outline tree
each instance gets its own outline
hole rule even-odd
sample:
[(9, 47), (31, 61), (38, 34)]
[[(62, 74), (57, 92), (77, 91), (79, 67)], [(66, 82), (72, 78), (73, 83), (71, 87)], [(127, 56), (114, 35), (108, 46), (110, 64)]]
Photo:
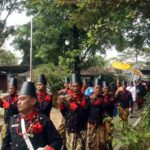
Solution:
[(7, 27), (6, 25), (8, 17), (16, 10), (18, 10), (21, 2), (19, 1), (21, 0), (1, 0), (0, 3), (0, 47), (2, 46), (9, 34), (13, 32), (13, 27)]
[(3, 50), (5, 49), (0, 49), (0, 63), (1, 67), (3, 65), (17, 65), (18, 61), (17, 63), (17, 59), (14, 54), (9, 51)]
[[(79, 55), (82, 62), (93, 56), (98, 52), (102, 52), (113, 46), (115, 46), (118, 52), (130, 47), (135, 49), (134, 50), (144, 49), (147, 44), (149, 47), (149, 34), (150, 30), (149, 21), (150, 15), (148, 5), (149, 7), (150, 1), (148, 0), (141, 1), (139, 0), (115, 0), (117, 1), (107, 0), (104, 1), (100, 0), (84, 0), (80, 1), (76, 0), (73, 1), (69, 0), (59, 0), (55, 1), (53, 0), (49, 1), (45, 0), (27, 0), (24, 6), (26, 8), (29, 15), (33, 15), (39, 12), (41, 13), (35, 18), (34, 22), (33, 45), (36, 59), (43, 63), (53, 62), (56, 65), (61, 64), (62, 58), (67, 60), (69, 55), (70, 60), (67, 61), (71, 64), (74, 54)], [(70, 44), (66, 46), (65, 43), (66, 40), (70, 40)], [(17, 44), (21, 44), (23, 49), (27, 57), (27, 51), (25, 51), (22, 44), (17, 42)], [(16, 38), (24, 32), (21, 31)], [(29, 34), (29, 30), (27, 30), (26, 34)]]

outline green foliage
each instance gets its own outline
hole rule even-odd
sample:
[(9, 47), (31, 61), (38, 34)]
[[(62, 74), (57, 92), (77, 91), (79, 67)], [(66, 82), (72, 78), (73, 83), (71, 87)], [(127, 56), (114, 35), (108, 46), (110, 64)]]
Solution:
[(63, 80), (65, 76), (68, 76), (68, 74), (65, 69), (64, 71), (62, 68), (55, 66), (51, 64), (44, 64), (39, 66), (38, 67), (38, 68), (33, 71), (33, 78), (36, 84), (36, 81), (39, 74), (45, 74), (46, 78), (47, 78), (48, 86), (51, 88), (52, 92), (56, 92), (57, 91), (62, 87), (63, 87)]
[[(114, 1), (108, 0), (103, 1), (101, 0), (84, 0), (80, 1), (62, 0), (53, 0), (49, 1), (45, 0), (28, 0), (22, 4), (26, 9), (28, 15), (34, 15), (40, 12), (38, 16), (33, 19), (33, 39), (34, 65), (37, 65), (43, 63), (52, 63), (56, 65), (63, 64), (70, 63), (72, 62), (72, 55), (74, 55), (74, 50), (79, 52), (82, 62), (84, 62), (89, 58), (93, 57), (97, 52), (102, 53), (106, 50), (113, 46), (115, 46), (118, 51), (121, 51), (129, 47), (134, 48), (130, 51), (136, 50), (136, 59), (139, 54), (139, 51), (144, 51), (147, 45), (149, 48), (149, 21), (150, 15), (148, 6), (150, 5), (150, 1), (148, 0), (140, 1), (142, 0), (118, 0)], [(23, 32), (21, 29), (16, 35), (16, 39), (20, 39), (15, 41), (16, 45), (21, 45), (18, 48), (23, 50), (25, 55), (24, 58), (23, 63), (28, 63), (29, 58), (28, 54), (29, 48), (26, 47), (26, 44), (29, 45), (29, 41), (26, 37), (24, 41), (24, 39), (19, 35), (24, 35), (29, 38), (29, 25), (22, 28), (24, 28)], [(66, 39), (70, 41), (70, 44), (66, 46), (65, 43)], [(67, 64), (67, 68), (69, 68), (68, 64)]]
[[(20, 5), (21, 1), (19, 0), (1, 0), (0, 3), (0, 47), (2, 46), (5, 41), (5, 39), (10, 35), (8, 34), (12, 34), (14, 31), (13, 27), (10, 27), (6, 26), (7, 20), (8, 18), (14, 11), (19, 10), (21, 9)], [(21, 0), (23, 1), (25, 0)]]
[[(150, 108), (148, 105), (143, 111), (141, 115), (141, 119), (139, 124), (135, 127), (127, 125), (125, 129), (123, 126), (118, 127), (120, 128), (120, 132), (119, 130), (118, 135), (120, 138), (116, 141), (114, 143), (114, 144), (116, 143), (118, 144), (119, 142), (122, 146), (122, 150), (140, 150), (144, 149), (148, 150), (148, 149), (150, 146), (150, 114)], [(150, 102), (150, 93), (148, 93), (146, 97), (148, 102), (149, 100)], [(120, 142), (118, 141), (119, 139), (120, 141)]]
[(0, 50), (0, 63), (1, 67), (3, 65), (17, 65), (18, 61), (17, 63), (17, 59), (14, 54), (9, 51), (8, 51), (1, 49)]
[(85, 61), (85, 62), (81, 64), (81, 68), (85, 68), (84, 69), (88, 68), (92, 66), (98, 66), (102, 68), (102, 69), (106, 67), (108, 63), (103, 57), (99, 56), (95, 56), (91, 57), (86, 60)]

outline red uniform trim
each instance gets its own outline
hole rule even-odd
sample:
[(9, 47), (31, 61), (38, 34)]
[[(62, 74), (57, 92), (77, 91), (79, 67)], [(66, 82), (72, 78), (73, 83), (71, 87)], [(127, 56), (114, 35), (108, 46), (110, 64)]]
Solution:
[(10, 108), (11, 103), (5, 100), (3, 103), (3, 108), (8, 109)]
[(63, 105), (59, 105), (58, 108), (58, 109), (63, 110), (64, 110), (65, 106), (62, 104)]
[(73, 103), (70, 103), (70, 109), (72, 110), (76, 110), (78, 106), (75, 102), (71, 102)]
[(48, 145), (47, 147), (46, 145), (46, 150), (55, 150), (55, 149)]

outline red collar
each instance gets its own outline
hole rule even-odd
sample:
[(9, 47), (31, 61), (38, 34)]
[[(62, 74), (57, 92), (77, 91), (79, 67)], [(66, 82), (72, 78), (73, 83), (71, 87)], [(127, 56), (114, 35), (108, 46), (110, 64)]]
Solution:
[(81, 93), (74, 93), (72, 94), (75, 99), (79, 99), (79, 98), (83, 97), (84, 94), (80, 92)]
[(30, 114), (24, 117), (21, 118), (24, 118), (26, 120), (31, 120), (35, 117), (34, 116), (38, 115), (38, 113), (39, 112), (35, 111)]
[(44, 96), (48, 93), (45, 91), (43, 92), (39, 92), (38, 95), (43, 97)]
[(10, 96), (11, 98), (18, 97), (18, 94), (16, 93), (12, 94), (10, 94)]

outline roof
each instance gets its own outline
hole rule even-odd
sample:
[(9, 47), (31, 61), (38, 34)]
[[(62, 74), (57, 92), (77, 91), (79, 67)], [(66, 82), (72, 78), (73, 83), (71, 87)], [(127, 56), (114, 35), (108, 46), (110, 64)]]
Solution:
[(24, 66), (20, 65), (17, 65), (13, 66), (0, 66), (0, 73), (4, 74), (7, 73), (5, 74), (10, 73), (22, 73), (30, 71), (29, 70), (29, 66), (25, 65)]
[(148, 75), (149, 74), (150, 76), (150, 66), (148, 66), (150, 65), (146, 66), (140, 70), (143, 74)]
[(81, 75), (84, 76), (96, 76), (108, 73), (109, 72), (111, 72), (111, 70), (109, 70), (105, 69), (105, 70), (102, 68), (98, 66), (93, 66), (91, 67), (90, 67), (86, 69), (82, 69), (81, 71)]

